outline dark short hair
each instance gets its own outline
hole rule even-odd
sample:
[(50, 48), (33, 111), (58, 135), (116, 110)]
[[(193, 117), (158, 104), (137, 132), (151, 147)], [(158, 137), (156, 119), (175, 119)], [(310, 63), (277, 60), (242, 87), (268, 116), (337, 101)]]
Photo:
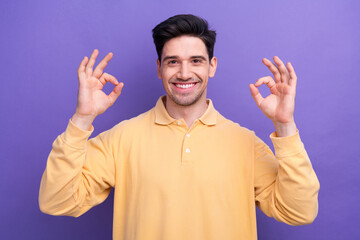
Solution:
[(181, 15), (178, 15), (171, 17), (157, 25), (152, 31), (153, 35), (153, 39), (155, 44), (158, 58), (161, 63), (161, 57), (163, 48), (166, 42), (173, 38), (181, 36), (186, 35), (197, 37), (201, 39), (204, 43), (207, 49), (207, 51), (209, 58), (209, 62), (213, 56), (214, 48), (216, 37), (216, 32), (213, 30), (209, 30), (207, 21), (199, 17), (189, 14), (185, 14)]

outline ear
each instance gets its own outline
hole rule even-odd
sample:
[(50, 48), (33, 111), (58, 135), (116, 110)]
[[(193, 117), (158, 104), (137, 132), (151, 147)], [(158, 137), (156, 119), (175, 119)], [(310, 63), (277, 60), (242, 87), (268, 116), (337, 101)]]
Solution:
[(214, 77), (216, 71), (217, 65), (217, 58), (215, 57), (213, 57), (210, 62), (209, 76), (210, 78)]
[(161, 79), (162, 79), (162, 75), (160, 69), (161, 67), (159, 59), (157, 59), (157, 70), (158, 78)]

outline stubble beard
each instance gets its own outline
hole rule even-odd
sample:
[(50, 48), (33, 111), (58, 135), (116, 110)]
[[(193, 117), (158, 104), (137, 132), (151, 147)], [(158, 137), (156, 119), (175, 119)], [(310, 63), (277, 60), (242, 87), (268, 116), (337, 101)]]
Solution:
[[(189, 94), (184, 94), (183, 96), (177, 97), (173, 94), (168, 94), (169, 98), (176, 104), (180, 106), (190, 106), (198, 102), (201, 97), (203, 96), (205, 89), (203, 89), (203, 90), (195, 95), (196, 96), (190, 97), (185, 96)], [(197, 78), (196, 80), (197, 84), (202, 84), (203, 82), (201, 79)]]

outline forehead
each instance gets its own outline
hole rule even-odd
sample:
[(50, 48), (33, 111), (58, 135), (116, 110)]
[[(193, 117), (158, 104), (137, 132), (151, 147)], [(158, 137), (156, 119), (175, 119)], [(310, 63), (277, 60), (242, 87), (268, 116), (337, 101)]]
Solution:
[(177, 56), (181, 58), (188, 58), (192, 56), (203, 56), (208, 59), (206, 47), (204, 43), (200, 38), (192, 36), (181, 36), (179, 37), (173, 38), (166, 42), (163, 48), (162, 55), (162, 59), (166, 56)]

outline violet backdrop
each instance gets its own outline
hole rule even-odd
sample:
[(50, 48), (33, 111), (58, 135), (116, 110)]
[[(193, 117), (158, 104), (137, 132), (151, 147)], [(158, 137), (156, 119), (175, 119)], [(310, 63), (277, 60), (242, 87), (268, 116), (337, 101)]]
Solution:
[(102, 204), (94, 208), (79, 218), (49, 216), (40, 212), (38, 205), (38, 193), (40, 181), (52, 143), (65, 128), (76, 107), (78, 83), (76, 71), (81, 59), (97, 47), (100, 51), (100, 59), (111, 50), (115, 55), (106, 70), (125, 83), (124, 91), (112, 108), (96, 119), (94, 136), (121, 121), (135, 116), (153, 107), (158, 97), (164, 94), (161, 83), (156, 74), (156, 54), (151, 35), (152, 27), (174, 14), (190, 13), (204, 17), (218, 33), (215, 54), (218, 59), (218, 69), (214, 78), (209, 81), (208, 95), (214, 102), (215, 108), (225, 116), (254, 131), (267, 143), (271, 145), (269, 135), (274, 129), (271, 122), (259, 110), (251, 97), (248, 84), (270, 73), (261, 62), (262, 57), (271, 58), (277, 54), (285, 61), (292, 61), (298, 76), (298, 83), (295, 114), (295, 119), (321, 185), (319, 196), (319, 214), (314, 223), (307, 226), (292, 227), (267, 217), (261, 212), (257, 211), (259, 239), (360, 239), (359, 219), (360, 181), (359, 167), (360, 145), (360, 112), (358, 96), (360, 88), (360, 50), (360, 0), (315, 0), (291, 1), (287, 0), (227, 1), (203, 0), (99, 1), (92, 0), (64, 1), (35, 0), (31, 1), (0, 1), (0, 70), (1, 74), (0, 103), (1, 114), (0, 119), (0, 218), (0, 239), (112, 239), (113, 194)]

